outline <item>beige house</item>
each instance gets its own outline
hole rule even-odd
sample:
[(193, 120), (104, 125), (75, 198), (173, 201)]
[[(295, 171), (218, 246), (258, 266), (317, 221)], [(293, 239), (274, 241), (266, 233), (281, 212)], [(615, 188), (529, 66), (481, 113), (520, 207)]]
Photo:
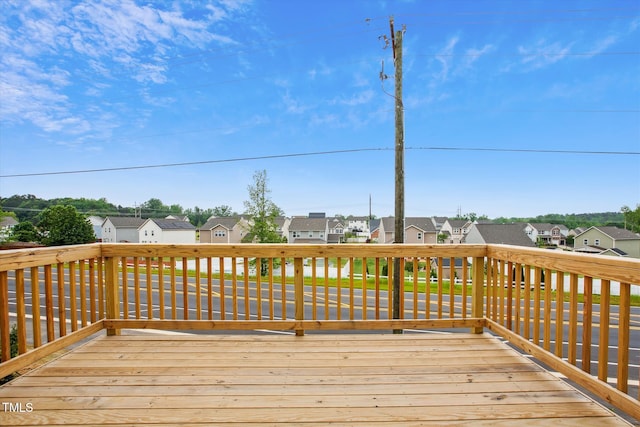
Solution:
[(472, 225), (473, 225), (473, 222), (466, 220), (451, 219), (447, 219), (443, 224), (439, 232), (448, 236), (447, 237), (444, 242), (445, 243), (457, 244), (462, 242), (462, 241)]
[[(437, 244), (437, 234), (435, 226), (431, 218), (427, 217), (406, 217), (404, 224), (404, 243), (411, 244)], [(378, 231), (378, 243), (393, 243), (395, 239), (395, 217), (385, 217), (380, 220), (380, 225)]]
[(576, 236), (574, 240), (574, 251), (581, 252), (610, 255), (625, 256), (636, 258), (640, 258), (640, 234), (634, 233), (628, 230), (622, 229), (612, 226), (604, 226), (600, 227), (594, 226)]
[(437, 232), (434, 224), (431, 218), (427, 217), (405, 217), (405, 229), (404, 242), (408, 244), (437, 244)]
[(212, 217), (202, 226), (198, 229), (200, 238), (199, 239), (200, 243), (241, 243), (243, 237), (248, 233), (249, 227), (248, 221), (241, 217)]

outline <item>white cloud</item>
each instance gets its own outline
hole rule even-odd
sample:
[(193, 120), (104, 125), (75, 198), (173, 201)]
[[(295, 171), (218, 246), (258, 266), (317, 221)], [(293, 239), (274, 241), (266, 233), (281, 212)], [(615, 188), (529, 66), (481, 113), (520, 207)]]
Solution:
[(518, 53), (522, 56), (521, 65), (525, 65), (527, 69), (532, 70), (543, 68), (556, 63), (567, 57), (574, 43), (563, 44), (559, 42), (549, 43), (544, 39), (540, 39), (534, 46), (528, 47), (518, 46)]

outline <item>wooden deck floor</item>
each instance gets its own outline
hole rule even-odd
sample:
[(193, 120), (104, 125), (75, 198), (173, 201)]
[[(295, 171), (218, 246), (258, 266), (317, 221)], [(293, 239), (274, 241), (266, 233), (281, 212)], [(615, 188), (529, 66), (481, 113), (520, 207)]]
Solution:
[[(228, 336), (178, 335), (100, 337), (0, 388), (0, 425), (150, 425), (157, 426), (180, 425), (239, 425), (370, 426), (481, 425), (489, 426), (542, 425), (610, 426), (629, 424), (496, 339), (486, 335), (457, 334), (351, 335), (316, 335), (300, 337), (284, 335), (238, 335)], [(23, 412), (7, 411), (7, 402), (19, 405)]]

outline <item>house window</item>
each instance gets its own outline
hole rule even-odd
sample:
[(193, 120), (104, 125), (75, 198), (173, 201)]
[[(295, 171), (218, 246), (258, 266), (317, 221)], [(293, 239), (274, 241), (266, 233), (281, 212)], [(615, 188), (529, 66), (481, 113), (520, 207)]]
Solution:
[(460, 229), (458, 228), (454, 228), (453, 230), (453, 234), (460, 234)]
[(298, 231), (293, 231), (292, 234), (293, 238), (299, 238), (301, 237), (301, 233)]
[(324, 238), (324, 233), (321, 232), (319, 235), (320, 238)]
[(601, 245), (600, 244), (600, 240), (599, 239), (595, 239), (594, 241), (594, 245), (597, 246)]
[(215, 230), (214, 233), (214, 237), (225, 237), (226, 235), (225, 231), (223, 230)]
[(151, 231), (151, 236), (154, 236), (154, 230)]
[(418, 232), (417, 235), (417, 239), (420, 240), (422, 239), (422, 232)]
[(146, 230), (145, 229), (144, 235), (147, 236), (148, 235), (148, 231)]
[(313, 231), (309, 231), (308, 233), (308, 237), (311, 238), (313, 237)]
[(584, 239), (583, 242), (583, 243), (585, 246), (588, 245), (588, 239)]

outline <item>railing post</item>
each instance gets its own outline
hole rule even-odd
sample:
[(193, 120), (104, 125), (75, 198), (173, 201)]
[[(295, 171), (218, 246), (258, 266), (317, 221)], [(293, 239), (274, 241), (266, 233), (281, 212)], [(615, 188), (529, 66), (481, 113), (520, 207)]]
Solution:
[[(304, 275), (303, 258), (294, 258), (294, 290), (295, 320), (300, 321), (304, 320)], [(304, 336), (304, 329), (295, 329), (296, 336)]]
[[(119, 319), (120, 312), (119, 303), (118, 270), (118, 263), (116, 257), (107, 257), (105, 260), (106, 278), (105, 282), (106, 288), (106, 315), (107, 319)], [(107, 328), (107, 336), (120, 335), (120, 329)], [(127, 274), (125, 265), (124, 267), (123, 274)]]
[[(472, 318), (482, 318), (484, 314), (484, 270), (484, 257), (474, 257), (472, 268)], [(479, 334), (483, 332), (483, 327), (471, 327), (471, 333)]]

